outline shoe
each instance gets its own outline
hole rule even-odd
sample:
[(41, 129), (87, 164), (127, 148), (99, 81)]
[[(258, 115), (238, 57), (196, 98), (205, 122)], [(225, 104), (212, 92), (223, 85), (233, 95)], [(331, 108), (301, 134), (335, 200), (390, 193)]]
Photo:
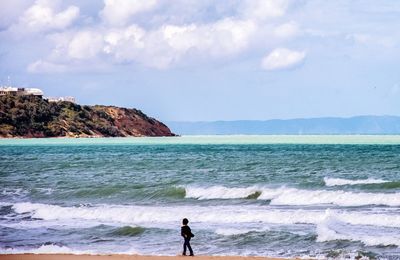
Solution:
[(189, 256), (194, 256), (194, 254), (190, 254)]
[(186, 254), (184, 253), (182, 253), (182, 256), (186, 256)]

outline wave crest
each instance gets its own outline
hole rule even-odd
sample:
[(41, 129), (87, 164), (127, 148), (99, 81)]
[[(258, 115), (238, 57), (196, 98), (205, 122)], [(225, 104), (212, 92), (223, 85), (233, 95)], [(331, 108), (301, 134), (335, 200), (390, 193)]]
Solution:
[(140, 253), (134, 249), (130, 249), (126, 251), (119, 252), (107, 251), (103, 251), (100, 249), (99, 251), (83, 250), (72, 249), (66, 246), (53, 244), (46, 244), (36, 248), (0, 248), (0, 254), (62, 254), (85, 255), (108, 255), (113, 254), (136, 255)]
[(324, 180), (326, 186), (337, 186), (350, 185), (369, 184), (377, 184), (386, 183), (390, 182), (390, 181), (379, 179), (368, 178), (368, 179), (353, 180), (337, 178), (333, 178), (325, 177)]
[(249, 198), (253, 195), (259, 194), (257, 197), (261, 195), (261, 191), (260, 188), (253, 186), (254, 187), (238, 188), (230, 188), (222, 186), (213, 186), (208, 188), (196, 187), (186, 187), (186, 198), (195, 198), (200, 200), (211, 199), (232, 199)]
[(348, 231), (338, 231), (334, 229), (335, 224), (330, 221), (329, 219), (318, 224), (316, 229), (317, 235), (317, 242), (324, 242), (336, 240), (342, 240), (359, 241), (368, 246), (381, 246), (379, 245), (388, 246), (400, 246), (400, 236), (392, 234), (385, 235), (369, 234), (358, 233), (354, 230)]
[(282, 187), (273, 189), (274, 188), (265, 188), (254, 186), (243, 188), (230, 188), (222, 186), (200, 187), (186, 187), (186, 198), (193, 198), (201, 200), (210, 199), (241, 199), (256, 198), (262, 200), (270, 200), (272, 205), (311, 205), (332, 204), (340, 206), (354, 206), (375, 205), (400, 206), (400, 193), (370, 193), (342, 191), (316, 190), (306, 190)]
[(135, 226), (136, 227), (128, 226), (125, 226), (118, 228), (111, 233), (112, 235), (123, 236), (136, 236), (142, 234), (145, 230), (144, 228)]
[[(91, 207), (84, 206), (78, 207), (63, 207), (55, 205), (26, 203), (17, 203), (13, 205), (14, 211), (19, 214), (26, 213), (37, 219), (41, 219), (52, 224), (53, 219), (60, 223), (64, 223), (71, 225), (90, 222), (103, 223), (114, 223), (120, 226), (123, 225), (150, 227), (155, 224), (158, 225), (164, 223), (168, 225), (186, 217), (195, 222), (212, 223), (218, 224), (223, 223), (249, 223), (254, 222), (280, 224), (294, 224), (298, 223), (317, 224), (324, 220), (326, 214), (326, 210), (304, 210), (300, 209), (294, 210), (282, 210), (267, 208), (256, 206), (209, 206), (205, 207), (199, 206), (176, 206), (172, 207), (142, 206), (108, 205), (99, 205)], [(330, 214), (340, 221), (346, 223), (353, 225), (364, 225), (394, 227), (400, 227), (400, 216), (395, 214), (385, 213), (330, 211)], [(32, 221), (26, 221), (27, 228), (32, 225)]]

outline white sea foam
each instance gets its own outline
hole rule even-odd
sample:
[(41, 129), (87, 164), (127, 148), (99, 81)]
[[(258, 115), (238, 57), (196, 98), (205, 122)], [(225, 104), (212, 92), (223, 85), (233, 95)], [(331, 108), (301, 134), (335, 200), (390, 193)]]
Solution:
[(252, 205), (230, 206), (180, 206), (170, 207), (140, 206), (114, 205), (98, 205), (91, 207), (84, 206), (76, 207), (63, 207), (55, 205), (32, 203), (17, 203), (13, 205), (14, 211), (18, 213), (29, 213), (33, 217), (46, 221), (57, 220), (60, 224), (71, 225), (83, 222), (110, 223), (136, 225), (147, 227), (157, 226), (162, 223), (175, 225), (177, 220), (186, 217), (197, 223), (213, 223), (217, 224), (236, 223), (258, 223), (291, 224), (301, 223), (312, 224), (318, 224), (326, 218), (326, 213), (342, 222), (354, 225), (370, 225), (375, 226), (400, 227), (400, 215), (391, 213), (351, 212), (339, 210), (335, 211), (313, 210), (305, 210), (301, 209), (295, 210), (282, 210), (274, 209)]
[(0, 250), (0, 254), (22, 254), (26, 253), (41, 254), (56, 254), (60, 253), (65, 254), (85, 254), (90, 252), (84, 252), (71, 250), (71, 249), (65, 246), (60, 246), (52, 244), (48, 245), (43, 245), (38, 248), (24, 249), (5, 248), (5, 249), (1, 248)]
[(323, 242), (335, 240), (344, 240), (359, 241), (363, 243), (368, 246), (372, 246), (383, 245), (385, 246), (392, 245), (400, 246), (400, 236), (393, 234), (364, 234), (358, 233), (353, 229), (346, 232), (341, 231), (340, 233), (330, 226), (334, 226), (328, 219), (318, 224), (316, 229), (317, 235), (317, 242)]
[(390, 181), (379, 179), (375, 179), (371, 178), (365, 179), (353, 180), (337, 178), (333, 178), (325, 177), (324, 180), (326, 186), (338, 186), (349, 185), (368, 184), (377, 184), (390, 182)]
[(54, 191), (54, 189), (50, 188), (37, 188), (37, 192), (38, 191), (45, 194), (46, 195), (51, 195)]
[(93, 250), (86, 250), (72, 249), (66, 246), (62, 246), (51, 244), (48, 245), (43, 245), (37, 248), (23, 248), (25, 249), (19, 248), (17, 249), (13, 248), (0, 248), (0, 254), (28, 254), (26, 253), (35, 254), (66, 254), (83, 255), (81, 254), (90, 255), (98, 255), (119, 254), (139, 254), (137, 250), (133, 249), (132, 248), (124, 251), (116, 251), (118, 252), (107, 250), (102, 251), (102, 250), (97, 251)]
[(56, 220), (47, 220), (25, 221), (21, 221), (17, 222), (15, 221), (3, 223), (0, 223), (0, 226), (5, 227), (16, 229), (24, 229), (22, 230), (31, 229), (36, 229), (45, 227), (46, 228), (58, 229), (58, 230), (62, 229), (79, 228), (92, 228), (101, 225), (117, 226), (121, 226), (122, 224), (119, 225), (115, 223), (111, 222), (100, 221), (90, 220), (82, 220), (76, 221), (76, 219), (66, 219), (60, 220), (54, 219)]
[(400, 206), (400, 193), (369, 193), (344, 191), (314, 190), (304, 190), (300, 189), (283, 187), (277, 188), (265, 188), (254, 186), (243, 188), (230, 188), (222, 186), (200, 187), (186, 187), (186, 198), (207, 199), (222, 199), (245, 198), (258, 192), (260, 193), (258, 199), (265, 200), (271, 200), (271, 205), (309, 205), (332, 204), (343, 206), (383, 205), (392, 206)]
[(18, 213), (30, 213), (32, 217), (47, 220), (82, 220), (111, 221), (120, 223), (135, 224), (167, 223), (170, 222), (174, 223), (179, 218), (187, 217), (197, 222), (218, 223), (234, 223), (257, 222), (283, 223), (287, 224), (296, 223), (307, 223), (314, 220), (316, 212), (299, 210), (293, 211), (275, 211), (267, 210), (254, 206), (207, 206), (209, 207), (193, 206), (159, 207), (145, 206), (107, 205), (100, 205), (92, 207), (87, 207), (83, 206), (77, 207), (63, 207), (55, 205), (32, 203), (16, 203), (13, 207), (14, 211)]
[(17, 196), (21, 196), (25, 195), (29, 193), (28, 191), (21, 188), (4, 188), (1, 192), (2, 195), (8, 196), (12, 195)]
[(0, 207), (12, 206), (13, 204), (9, 202), (0, 201)]
[(213, 186), (208, 188), (196, 187), (186, 187), (185, 192), (186, 190), (186, 198), (194, 198), (202, 200), (207, 199), (232, 199), (245, 198), (261, 190), (260, 188), (255, 186), (243, 188), (230, 188), (222, 186)]
[(369, 213), (355, 212), (342, 212), (330, 211), (332, 216), (339, 221), (353, 225), (366, 225), (386, 227), (400, 227), (400, 214), (384, 214), (380, 213), (380, 214), (373, 213), (373, 214)]
[(269, 230), (270, 230), (270, 228), (266, 226), (259, 226), (256, 228), (227, 228), (225, 227), (221, 228), (217, 228), (215, 231), (216, 234), (226, 236), (230, 236), (241, 235), (246, 234), (252, 232), (265, 232)]
[(337, 191), (315, 190), (302, 190), (291, 188), (282, 188), (277, 190), (272, 190), (268, 192), (263, 191), (259, 199), (270, 199), (272, 205), (308, 205), (331, 204), (342, 206), (353, 206), (376, 205), (400, 206), (400, 193), (369, 193)]
[[(5, 189), (1, 190), (0, 194), (5, 196), (20, 197), (25, 196), (30, 193), (30, 191), (25, 189), (19, 188), (3, 188)], [(54, 191), (54, 189), (50, 188), (36, 188), (37, 191), (44, 194), (49, 195), (53, 193)]]
[(237, 235), (246, 234), (253, 231), (254, 230), (248, 229), (244, 229), (226, 228), (220, 228), (215, 231), (216, 234), (226, 236), (230, 236)]

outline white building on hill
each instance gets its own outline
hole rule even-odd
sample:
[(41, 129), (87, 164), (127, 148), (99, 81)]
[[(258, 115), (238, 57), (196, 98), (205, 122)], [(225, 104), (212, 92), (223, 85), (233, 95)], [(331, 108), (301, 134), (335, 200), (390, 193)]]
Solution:
[(30, 95), (43, 97), (43, 91), (37, 88), (23, 88), (15, 87), (4, 86), (0, 87), (0, 96), (3, 96), (8, 94), (15, 95)]
[(74, 103), (76, 103), (76, 101), (74, 97), (70, 96), (66, 96), (64, 97), (46, 97), (46, 99), (50, 102), (59, 102), (66, 101)]
[[(5, 86), (1, 86), (0, 89), (0, 96), (10, 95), (31, 96), (37, 96), (43, 98), (44, 93), (43, 92), (43, 91), (37, 88), (27, 88), (17, 87)], [(70, 96), (67, 96), (63, 97), (44, 97), (44, 99), (46, 99), (50, 102), (59, 102), (66, 101), (74, 103), (76, 103), (76, 101), (74, 97)]]

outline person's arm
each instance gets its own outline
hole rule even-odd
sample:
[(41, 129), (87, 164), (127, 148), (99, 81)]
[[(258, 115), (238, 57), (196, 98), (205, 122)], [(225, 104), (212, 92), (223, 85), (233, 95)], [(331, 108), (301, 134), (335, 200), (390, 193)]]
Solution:
[(188, 236), (190, 237), (194, 237), (194, 235), (191, 231), (190, 227), (188, 227)]
[(184, 236), (182, 237), (187, 238), (187, 233), (186, 235), (187, 231), (185, 226), (184, 226), (182, 227), (181, 228), (181, 236)]

